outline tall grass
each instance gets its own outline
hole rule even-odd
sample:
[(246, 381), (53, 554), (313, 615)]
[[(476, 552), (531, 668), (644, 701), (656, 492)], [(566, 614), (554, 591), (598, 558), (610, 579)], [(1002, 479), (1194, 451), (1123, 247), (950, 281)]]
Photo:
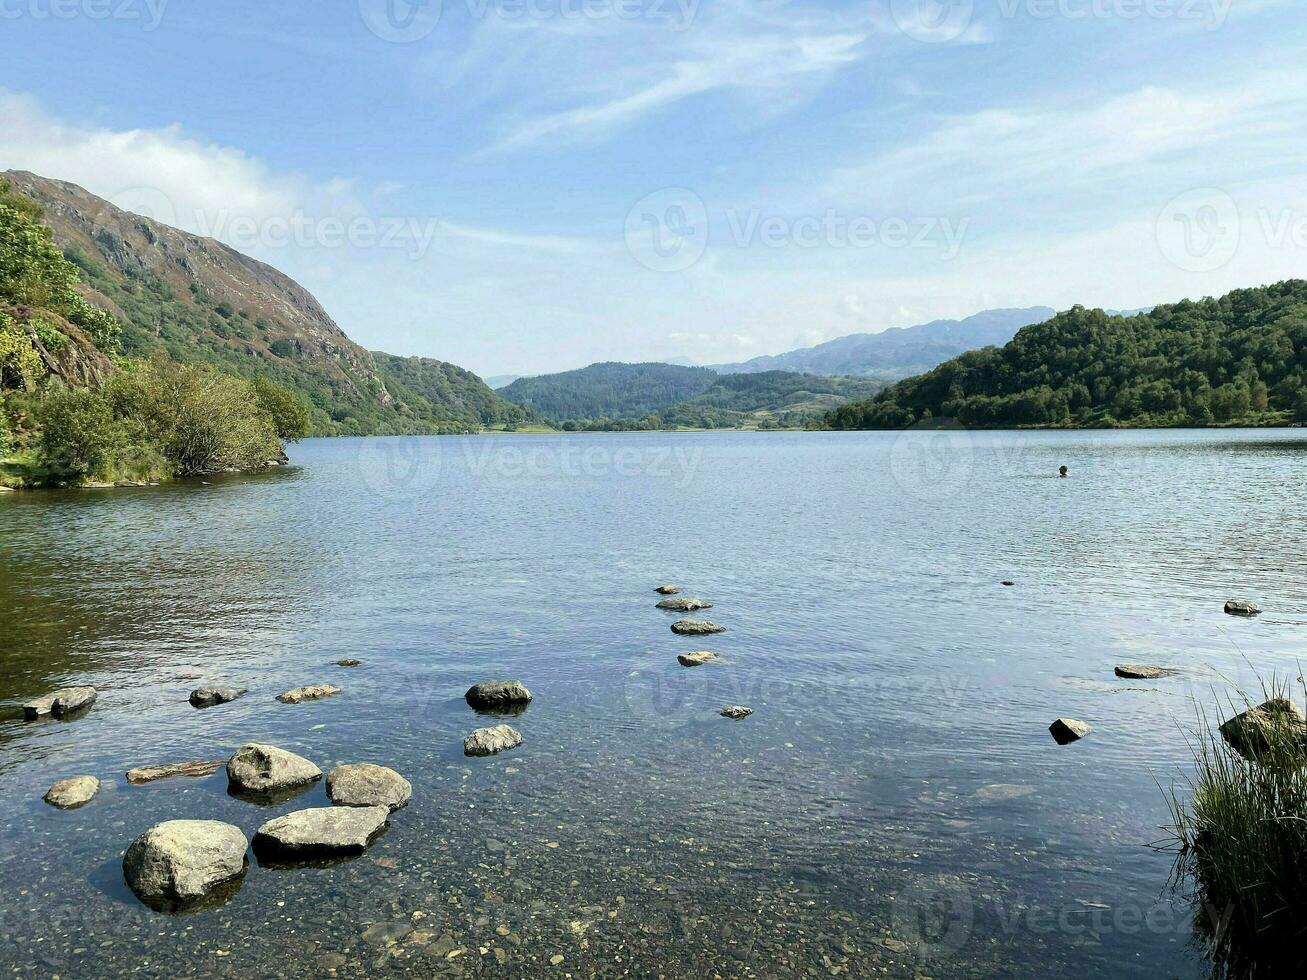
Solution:
[(1245, 737), (1239, 738), (1238, 726), (1225, 725), (1225, 737), (1213, 730), (1200, 706), (1200, 734), (1192, 742), (1196, 773), (1170, 792), (1178, 876), (1192, 880), (1202, 910), (1195, 920), (1207, 940), (1218, 973), (1233, 976), (1279, 975), (1284, 969), (1299, 968), (1307, 958), (1307, 728), (1292, 704), (1287, 683), (1265, 684), (1260, 705), (1243, 696), (1219, 706), (1226, 718), (1255, 708), (1254, 725), (1241, 727)]

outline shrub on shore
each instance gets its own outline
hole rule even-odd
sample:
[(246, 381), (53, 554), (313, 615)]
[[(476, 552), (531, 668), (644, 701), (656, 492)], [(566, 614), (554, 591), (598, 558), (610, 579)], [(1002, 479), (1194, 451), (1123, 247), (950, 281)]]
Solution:
[[(1258, 752), (1245, 756), (1206, 725), (1194, 745), (1196, 772), (1181, 792), (1172, 791), (1173, 832), (1179, 849), (1177, 868), (1179, 876), (1193, 881), (1203, 912), (1195, 917), (1212, 945), (1213, 958), (1227, 975), (1248, 975), (1300, 960), (1307, 933), (1307, 750), (1303, 743), (1303, 730), (1294, 713), (1265, 713)], [(1263, 700), (1287, 698), (1284, 685), (1271, 685)], [(1245, 706), (1230, 705), (1233, 713), (1253, 707), (1251, 700)]]

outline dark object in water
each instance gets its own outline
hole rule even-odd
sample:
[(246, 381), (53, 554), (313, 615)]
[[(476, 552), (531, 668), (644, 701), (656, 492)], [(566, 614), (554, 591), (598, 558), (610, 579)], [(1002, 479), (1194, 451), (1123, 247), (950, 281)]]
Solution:
[(1080, 721), (1069, 718), (1059, 718), (1048, 727), (1050, 732), (1059, 745), (1065, 745), (1080, 739), (1091, 732), (1091, 727)]
[(1067, 465), (1062, 465), (1059, 469), (1059, 477), (1064, 478), (1068, 477), (1069, 471)]
[(1014, 586), (1016, 582), (1009, 580), (1005, 580), (1001, 582), (1001, 585), (1009, 587)]

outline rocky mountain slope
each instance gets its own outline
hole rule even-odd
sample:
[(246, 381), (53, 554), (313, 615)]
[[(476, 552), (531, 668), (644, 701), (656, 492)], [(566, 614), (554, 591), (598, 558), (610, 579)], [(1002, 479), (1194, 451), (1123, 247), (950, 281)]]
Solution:
[[(240, 377), (264, 375), (302, 393), (311, 404), (314, 434), (378, 434), (454, 431), (525, 418), (529, 414), (498, 397), (473, 374), (439, 361), (374, 356), (349, 338), (307, 290), (278, 270), (220, 243), (120, 209), (76, 185), (20, 171), (5, 173), (14, 189), (39, 203), (57, 244), (80, 271), (87, 300), (110, 311), (123, 323), (122, 352), (137, 357), (161, 353), (183, 362), (209, 361)], [(434, 371), (444, 379), (440, 385), (412, 385), (396, 375), (430, 377)]]

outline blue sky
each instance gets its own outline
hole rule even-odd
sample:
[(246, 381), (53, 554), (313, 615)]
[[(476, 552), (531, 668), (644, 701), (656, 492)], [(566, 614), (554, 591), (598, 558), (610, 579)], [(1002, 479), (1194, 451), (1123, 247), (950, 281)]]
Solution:
[(603, 359), (738, 360), (842, 336), (1002, 306), (1145, 305), (1307, 274), (1307, 11), (1288, 0), (892, 0), (745, 3), (738, 0), (288, 0), (0, 0), (0, 164), (72, 180), (121, 205), (221, 239), (282, 269), (310, 288), (349, 334), (371, 348), (441, 357), (485, 374), (555, 371)]

